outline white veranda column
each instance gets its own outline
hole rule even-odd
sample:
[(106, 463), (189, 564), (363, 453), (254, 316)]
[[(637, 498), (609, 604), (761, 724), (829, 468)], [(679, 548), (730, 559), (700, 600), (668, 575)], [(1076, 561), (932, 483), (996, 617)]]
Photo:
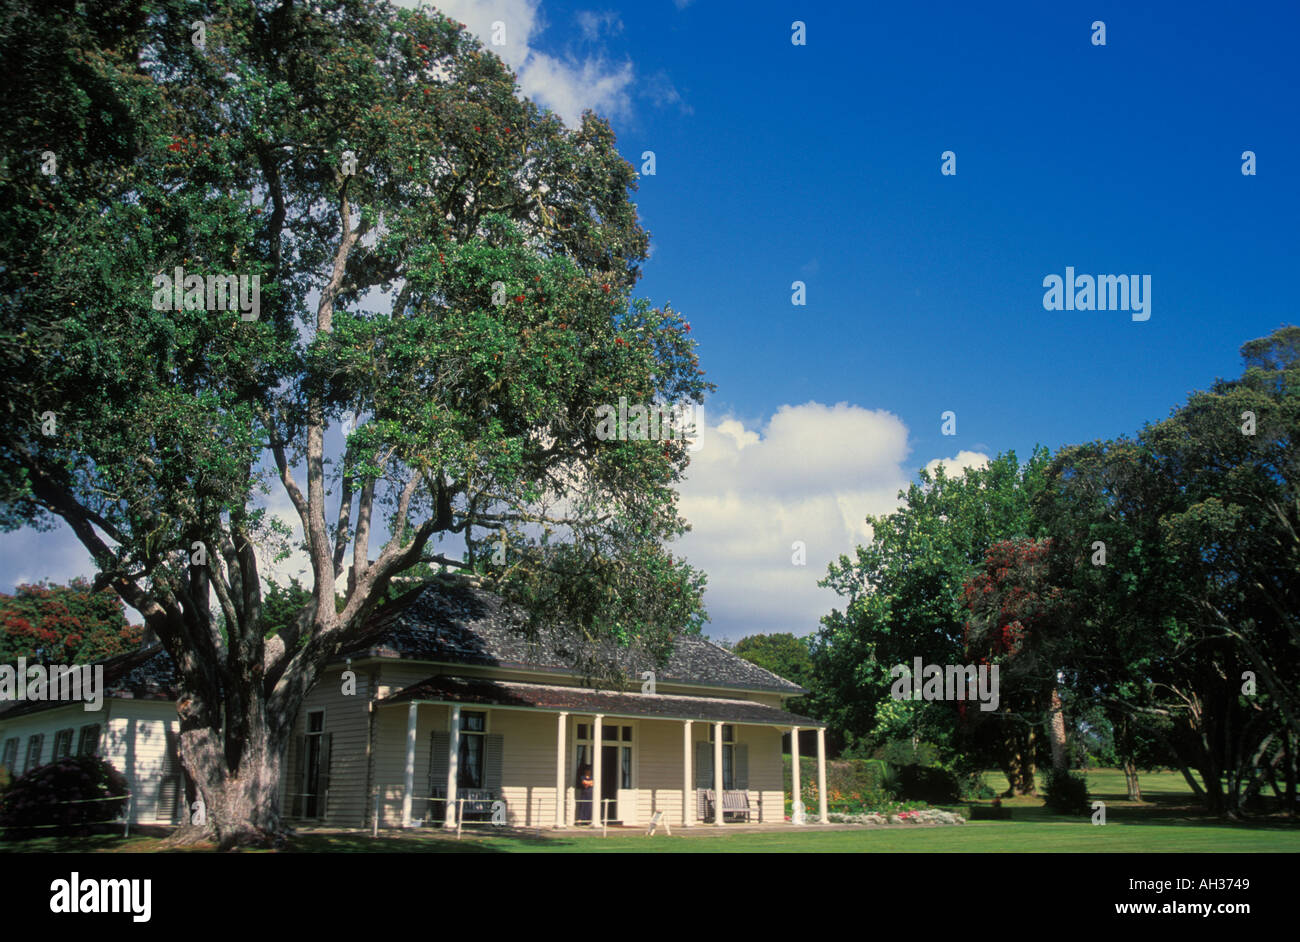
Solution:
[(682, 826), (687, 827), (692, 826), (695, 812), (695, 806), (692, 782), (692, 721), (684, 720), (683, 755)]
[(793, 726), (791, 730), (792, 787), (792, 824), (797, 823), (797, 806), (801, 799), (799, 741), (799, 727)]
[(413, 796), (417, 727), (417, 704), (413, 699), (408, 706), (404, 775), (404, 787), (402, 805), (402, 827), (407, 828), (411, 826), (412, 803)]
[(450, 707), (449, 728), (448, 773), (446, 792), (447, 799), (444, 826), (448, 828), (456, 828), (458, 771), (460, 743), (461, 710), (459, 704)]
[(593, 752), (592, 762), (593, 774), (592, 804), (592, 826), (598, 826), (603, 822), (602, 795), (603, 715), (594, 715), (592, 748)]
[(828, 810), (826, 786), (825, 728), (819, 727), (817, 733), (818, 786), (819, 806), (819, 823), (828, 824)]
[(566, 814), (567, 794), (565, 770), (565, 734), (568, 714), (562, 711), (557, 717), (556, 778), (556, 794), (555, 827), (564, 828), (566, 821)]
[(723, 770), (722, 766), (723, 744), (723, 726), (721, 722), (714, 723), (713, 775), (715, 799), (714, 815), (715, 825), (720, 826), (724, 825), (723, 803)]

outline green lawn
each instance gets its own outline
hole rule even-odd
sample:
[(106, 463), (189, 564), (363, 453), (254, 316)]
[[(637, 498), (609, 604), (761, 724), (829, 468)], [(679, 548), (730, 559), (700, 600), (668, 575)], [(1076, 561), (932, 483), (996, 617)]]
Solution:
[[(428, 830), (412, 834), (382, 834), (377, 840), (357, 831), (343, 834), (303, 833), (290, 842), (291, 852), (440, 852), (465, 853), (570, 852), (831, 852), (868, 853), (934, 852), (1210, 852), (1300, 852), (1300, 822), (1270, 816), (1237, 824), (1201, 815), (1183, 778), (1175, 772), (1147, 773), (1140, 778), (1145, 801), (1138, 803), (1126, 800), (1123, 774), (1117, 770), (1095, 770), (1087, 774), (1093, 797), (1107, 803), (1107, 825), (1097, 827), (1087, 818), (1068, 818), (1049, 813), (1036, 798), (1005, 799), (1002, 806), (1013, 808), (1013, 820), (969, 822), (963, 826), (833, 830), (806, 829), (740, 833), (698, 826), (685, 836), (675, 827), (674, 836), (611, 832), (610, 836), (467, 830), (461, 840)], [(0, 851), (35, 852), (82, 851), (105, 852), (149, 852), (159, 849), (159, 838), (119, 835), (77, 839), (48, 838), (12, 844), (0, 843)], [(987, 780), (994, 789), (1006, 788), (1001, 776), (990, 773)]]
[[(1158, 825), (1114, 822), (1100, 828), (1084, 822), (1054, 820), (976, 822), (957, 827), (818, 831), (814, 828), (777, 832), (714, 834), (703, 828), (693, 835), (644, 837), (644, 833), (600, 835), (468, 834), (461, 840), (435, 833), (372, 838), (358, 834), (304, 834), (293, 841), (290, 850), (305, 852), (439, 852), (464, 853), (573, 852), (836, 852), (859, 853), (948, 852), (1089, 852), (1112, 853), (1157, 852), (1300, 852), (1300, 831), (1293, 827), (1250, 827), (1168, 822)], [(149, 852), (157, 849), (158, 839), (122, 839), (118, 837), (60, 841), (34, 841), (10, 849), (29, 851)]]

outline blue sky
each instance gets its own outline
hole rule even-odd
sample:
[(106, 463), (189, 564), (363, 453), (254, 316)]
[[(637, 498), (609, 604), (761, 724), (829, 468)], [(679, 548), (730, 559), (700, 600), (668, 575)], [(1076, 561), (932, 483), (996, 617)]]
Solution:
[[(705, 435), (681, 504), (695, 528), (682, 549), (710, 575), (710, 636), (737, 638), (758, 631), (810, 632), (837, 598), (814, 586), (829, 560), (868, 535), (861, 518), (891, 509), (896, 491), (924, 464), (1113, 437), (1165, 416), (1191, 391), (1238, 372), (1239, 345), (1296, 319), (1297, 121), (1296, 4), (941, 3), (878, 5), (650, 0), (633, 4), (539, 0), (456, 1), (442, 6), (488, 41), (494, 21), (508, 26), (503, 58), (518, 70), (522, 90), (571, 120), (587, 104), (610, 117), (624, 155), (639, 168), (643, 150), (655, 151), (656, 175), (643, 177), (636, 199), (654, 247), (640, 293), (686, 313), (715, 394), (707, 403)], [(1124, 311), (1044, 311), (1043, 278), (1068, 266), (1080, 273), (1151, 275), (1151, 318), (1137, 323)], [(90, 572), (85, 557), (66, 533), (8, 535), (0, 555), (0, 584)], [(807, 283), (807, 306), (790, 304), (794, 280)], [(957, 435), (939, 434), (945, 410), (957, 415)], [(957, 175), (941, 175), (941, 153), (955, 152)], [(1257, 176), (1240, 173), (1245, 150), (1256, 152)], [(790, 43), (794, 20), (806, 23), (806, 46)], [(806, 566), (790, 562), (796, 539), (807, 547)], [(1106, 46), (1091, 44), (1095, 20), (1105, 22)]]
[[(670, 298), (691, 315), (719, 405), (757, 419), (784, 403), (847, 401), (897, 412), (912, 431), (917, 449), (952, 450), (939, 436), (939, 413), (951, 407), (960, 417), (955, 445), (1024, 449), (1116, 434), (1163, 415), (1189, 390), (1236, 370), (1238, 345), (1295, 317), (1297, 95), (1296, 4), (1278, 4), (1268, 13), (1180, 4), (1138, 14), (1094, 4), (873, 4), (851, 12), (813, 5), (747, 5), (744, 17), (700, 0), (680, 12), (645, 3), (628, 8), (618, 49), (668, 73), (693, 113), (639, 113), (621, 137), (626, 155), (656, 149), (659, 174), (644, 180), (638, 202), (657, 245), (643, 285), (654, 298)], [(1041, 278), (1068, 265), (1080, 271), (1151, 273), (1154, 316), (1142, 324), (1114, 312), (1045, 312)], [(808, 46), (789, 44), (792, 10), (808, 23)], [(808, 283), (807, 308), (791, 307), (789, 284), (797, 277)], [(1242, 176), (1240, 153), (1249, 148), (1258, 154), (1259, 175)], [(1107, 21), (1107, 46), (1089, 44), (1093, 19)], [(940, 176), (940, 153), (957, 153), (957, 176)]]

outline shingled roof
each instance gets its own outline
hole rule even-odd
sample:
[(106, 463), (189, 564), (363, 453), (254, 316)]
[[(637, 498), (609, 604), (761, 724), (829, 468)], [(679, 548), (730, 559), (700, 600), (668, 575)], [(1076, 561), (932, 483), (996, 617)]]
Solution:
[[(506, 667), (571, 676), (581, 675), (579, 654), (566, 633), (556, 626), (543, 626), (530, 641), (525, 632), (527, 617), (492, 593), (459, 579), (438, 579), (403, 596), (377, 611), (361, 641), (346, 652), (350, 657), (370, 656), (440, 663)], [(606, 647), (597, 653), (630, 679), (639, 679), (641, 670), (655, 669), (658, 682), (797, 695), (808, 691), (696, 635), (677, 635), (667, 666), (656, 669), (651, 657), (637, 645), (627, 648)]]
[(785, 727), (796, 725), (811, 728), (825, 725), (816, 720), (753, 701), (715, 697), (649, 694), (615, 691), (601, 691), (571, 686), (548, 685), (435, 675), (384, 698), (384, 703), (427, 702), (504, 706), (619, 716), (771, 725)]
[[(93, 663), (103, 665), (104, 670), (102, 695), (104, 699), (115, 698), (173, 701), (178, 697), (178, 678), (173, 662), (160, 643), (110, 657)], [(51, 700), (0, 701), (0, 720), (68, 705), (66, 701)]]

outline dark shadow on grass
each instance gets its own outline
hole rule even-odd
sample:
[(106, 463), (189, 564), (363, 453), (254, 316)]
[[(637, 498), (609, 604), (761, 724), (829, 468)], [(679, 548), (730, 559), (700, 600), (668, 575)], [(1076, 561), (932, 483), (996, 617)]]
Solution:
[(120, 824), (96, 826), (89, 834), (53, 835), (15, 840), (0, 840), (0, 854), (27, 853), (81, 853), (105, 851), (142, 852), (158, 852), (157, 841), (170, 835), (173, 830), (170, 826), (147, 825), (133, 826), (129, 836), (123, 836)]
[(290, 840), (286, 853), (510, 853), (520, 844), (555, 848), (571, 845), (570, 841), (537, 832), (503, 827), (487, 832), (466, 833), (459, 840), (452, 834), (442, 834), (432, 830), (419, 833), (385, 834), (373, 838), (367, 832), (322, 834), (318, 833), (299, 834)]
[[(1132, 826), (1217, 828), (1240, 831), (1259, 830), (1300, 833), (1300, 819), (1287, 817), (1281, 814), (1265, 815), (1253, 815), (1236, 820), (1206, 813), (1203, 806), (1182, 796), (1157, 795), (1139, 805), (1129, 803), (1126, 794), (1094, 793), (1089, 795), (1089, 802), (1099, 800), (1106, 803), (1106, 823)], [(1015, 806), (1013, 817), (1015, 821), (1041, 823), (1081, 822), (1090, 820), (1091, 815), (1074, 816), (1058, 814), (1042, 806)]]

